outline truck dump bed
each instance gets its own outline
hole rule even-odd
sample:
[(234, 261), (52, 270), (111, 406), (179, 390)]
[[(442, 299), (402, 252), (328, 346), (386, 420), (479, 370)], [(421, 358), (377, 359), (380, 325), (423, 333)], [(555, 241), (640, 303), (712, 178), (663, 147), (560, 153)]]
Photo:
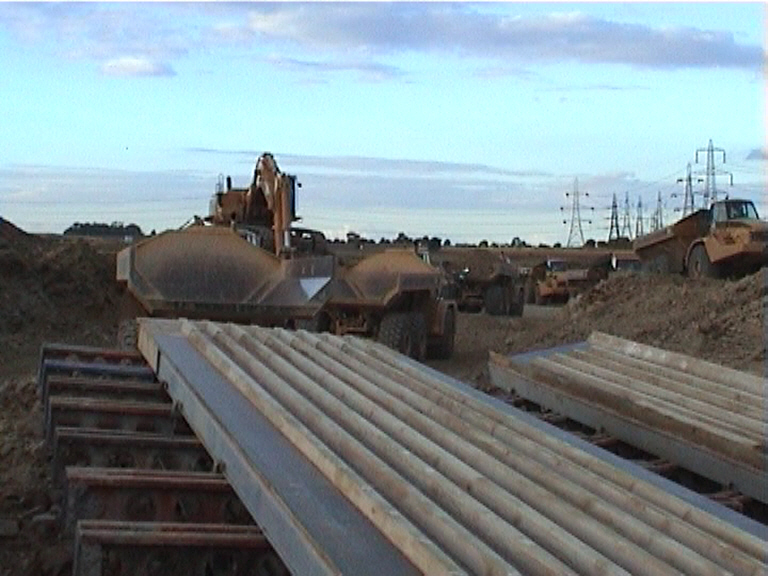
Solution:
[(333, 258), (329, 256), (306, 259), (284, 260), (250, 244), (229, 228), (196, 226), (180, 231), (167, 232), (124, 249), (117, 255), (117, 280), (126, 283), (128, 289), (151, 316), (205, 318), (216, 320), (278, 322), (286, 318), (311, 318), (326, 302), (321, 291), (330, 283), (334, 268)]

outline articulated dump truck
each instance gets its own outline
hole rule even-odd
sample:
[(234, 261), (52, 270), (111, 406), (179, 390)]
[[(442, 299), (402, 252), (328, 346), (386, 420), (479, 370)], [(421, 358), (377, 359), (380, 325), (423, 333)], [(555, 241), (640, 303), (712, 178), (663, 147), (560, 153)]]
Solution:
[(633, 244), (634, 251), (640, 259), (644, 270), (653, 273), (687, 273), (691, 278), (739, 276), (754, 272), (768, 263), (768, 223), (759, 219), (754, 203), (748, 200), (728, 199), (713, 203), (709, 209), (699, 210), (671, 225), (636, 239)]
[(467, 251), (463, 249), (455, 250), (444, 248), (435, 255), (432, 263), (441, 266), (451, 283), (450, 291), (455, 295), (459, 311), (474, 313), (484, 310), (487, 314), (497, 316), (501, 315), (522, 316), (525, 304), (523, 278), (518, 268), (501, 254), (489, 249), (478, 249)]
[(195, 223), (180, 230), (166, 232), (123, 249), (117, 256), (117, 280), (126, 286), (127, 302), (119, 338), (126, 347), (134, 343), (136, 316), (201, 319), (276, 327), (301, 328), (340, 335), (351, 334), (373, 338), (415, 359), (446, 358), (452, 356), (457, 312), (455, 301), (444, 297), (445, 280), (441, 272), (421, 260), (412, 249), (390, 249), (348, 265), (328, 252), (324, 236), (320, 232), (290, 227), (297, 219), (295, 212), (296, 177), (280, 172), (271, 154), (265, 153), (257, 161), (253, 181), (248, 188), (231, 188), (231, 180), (213, 196), (208, 217), (195, 219)]

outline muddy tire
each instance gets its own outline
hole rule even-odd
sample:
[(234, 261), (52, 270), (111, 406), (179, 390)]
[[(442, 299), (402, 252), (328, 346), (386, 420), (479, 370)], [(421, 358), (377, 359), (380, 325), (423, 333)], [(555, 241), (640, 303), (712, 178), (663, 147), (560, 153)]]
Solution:
[(692, 249), (688, 264), (688, 276), (693, 279), (708, 278), (715, 278), (718, 276), (716, 267), (711, 262), (707, 254), (704, 244), (698, 244)]
[(117, 348), (121, 350), (133, 351), (138, 349), (138, 323), (136, 319), (126, 319), (119, 322), (117, 340)]
[(524, 308), (526, 300), (524, 288), (520, 287), (520, 288), (511, 290), (510, 295), (510, 303), (508, 309), (508, 315), (520, 317), (524, 314)]
[(411, 316), (410, 326), (412, 337), (412, 348), (410, 357), (422, 362), (426, 357), (427, 353), (427, 331), (425, 319), (423, 313), (412, 313)]
[(495, 284), (486, 289), (484, 295), (484, 305), (487, 314), (495, 316), (506, 314), (507, 309), (506, 304), (505, 291), (503, 286)]
[(442, 334), (431, 342), (428, 351), (428, 357), (435, 359), (450, 359), (453, 354), (455, 341), (456, 327), (456, 313), (454, 309), (448, 308), (445, 313), (444, 323), (444, 329)]
[(377, 338), (379, 342), (409, 357), (419, 360), (424, 358), (426, 351), (426, 327), (423, 315), (419, 313), (405, 312), (393, 312), (384, 316), (380, 324)]

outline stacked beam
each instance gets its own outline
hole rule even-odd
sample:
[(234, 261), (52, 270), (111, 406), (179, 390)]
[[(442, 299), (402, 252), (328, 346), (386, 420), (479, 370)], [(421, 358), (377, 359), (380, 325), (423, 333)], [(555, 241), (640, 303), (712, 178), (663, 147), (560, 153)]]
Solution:
[(606, 431), (620, 439), (647, 450), (719, 483), (731, 486), (762, 502), (768, 502), (768, 485), (766, 475), (766, 450), (767, 428), (766, 381), (760, 377), (683, 355), (596, 332), (584, 343), (562, 350), (555, 349), (506, 358), (499, 355), (491, 355), (490, 370), (494, 384), (580, 422)]
[[(150, 363), (187, 384), (169, 383), (169, 393), (179, 402), (186, 402), (187, 420), (217, 461), (222, 462), (225, 475), (294, 573), (302, 573), (260, 500), (252, 501), (246, 495), (256, 489), (241, 471), (247, 453), (243, 433), (258, 428), (241, 420), (230, 430), (225, 416), (211, 408), (190, 406), (205, 396), (204, 385), (191, 383), (201, 377), (202, 365), (187, 358), (194, 353), (209, 366), (304, 459), (419, 572), (427, 574), (766, 574), (765, 541), (572, 444), (496, 402), (372, 342), (328, 335), (204, 322), (147, 320), (141, 324), (140, 348)], [(329, 574), (345, 570), (329, 550), (314, 550)], [(309, 548), (320, 538), (308, 524), (296, 530)], [(274, 499), (292, 487), (271, 482), (265, 490)], [(347, 547), (365, 547), (369, 544), (349, 531)], [(387, 573), (371, 562), (356, 573)], [(286, 516), (298, 521), (302, 510), (292, 509)], [(181, 366), (186, 362), (199, 368), (185, 372)], [(186, 385), (196, 389), (194, 395), (181, 393)], [(264, 483), (265, 470), (252, 472)]]

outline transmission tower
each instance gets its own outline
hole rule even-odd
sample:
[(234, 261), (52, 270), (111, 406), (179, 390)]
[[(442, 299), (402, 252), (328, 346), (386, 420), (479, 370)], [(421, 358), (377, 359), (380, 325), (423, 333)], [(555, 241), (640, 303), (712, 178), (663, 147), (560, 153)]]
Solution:
[(687, 166), (685, 179), (680, 178), (676, 181), (679, 183), (684, 183), (685, 187), (684, 200), (682, 211), (682, 216), (684, 217), (694, 212), (695, 210), (694, 195), (692, 181), (692, 174), (691, 165), (689, 162)]
[(658, 192), (657, 203), (656, 208), (651, 218), (651, 232), (658, 230), (663, 228), (663, 208), (661, 195), (661, 191)]
[(612, 201), (610, 221), (610, 227), (608, 241), (609, 243), (614, 240), (618, 240), (620, 236), (618, 213), (617, 198), (614, 192)]
[(715, 164), (715, 152), (722, 152), (722, 162), (726, 163), (726, 157), (725, 150), (721, 148), (715, 148), (710, 138), (707, 149), (701, 148), (697, 149), (695, 158), (695, 162), (698, 163), (699, 152), (706, 152), (707, 156), (705, 178), (704, 208), (708, 208), (711, 202), (717, 201), (716, 173), (727, 174), (730, 176), (730, 184), (733, 185), (733, 175), (729, 172), (717, 170)]
[(624, 210), (623, 212), (621, 234), (623, 236), (630, 240), (632, 239), (631, 219), (630, 212), (630, 207), (629, 194), (628, 190), (625, 194)]
[[(579, 201), (578, 178), (574, 178), (574, 188), (573, 192), (570, 228), (566, 247), (571, 247), (578, 236), (579, 243), (579, 247), (583, 246), (585, 242), (582, 227)], [(565, 196), (569, 196), (567, 192)]]
[(642, 206), (642, 198), (639, 198), (638, 200), (636, 222), (635, 237), (638, 238), (644, 235), (643, 221)]

